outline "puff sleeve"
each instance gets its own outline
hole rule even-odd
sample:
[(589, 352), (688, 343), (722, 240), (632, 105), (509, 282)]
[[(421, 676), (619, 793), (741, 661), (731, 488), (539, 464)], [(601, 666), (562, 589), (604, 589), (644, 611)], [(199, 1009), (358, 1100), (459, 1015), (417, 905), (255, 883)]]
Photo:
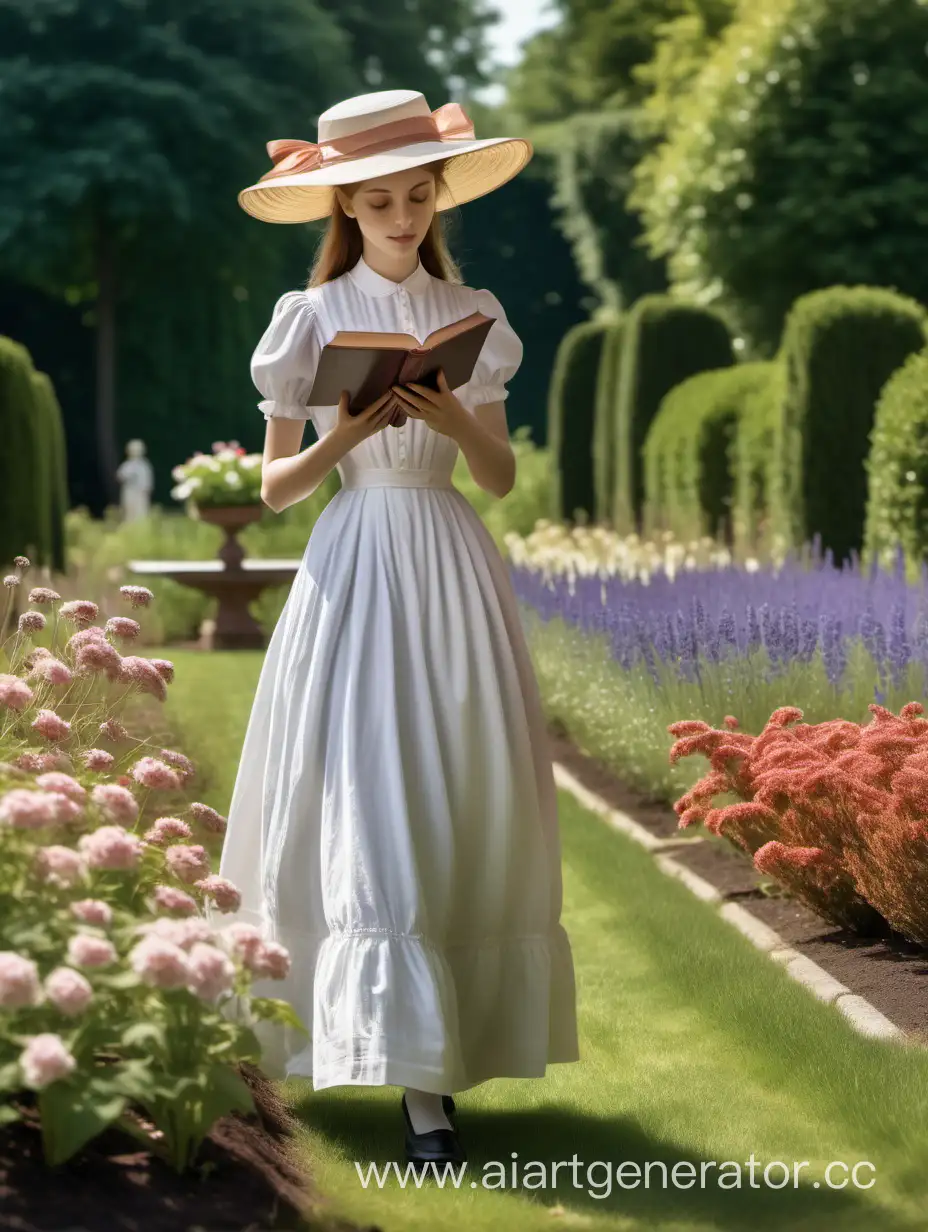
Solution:
[(493, 293), (486, 289), (479, 289), (477, 293), (477, 309), (496, 319), (488, 334), (475, 366), (474, 373), (467, 387), (467, 402), (472, 407), (485, 403), (506, 400), (509, 392), (504, 386), (519, 369), (523, 356), (523, 344), (509, 323), (502, 305)]
[(252, 380), (264, 399), (257, 404), (266, 420), (275, 417), (306, 420), (311, 418), (311, 412), (306, 403), (313, 381), (321, 350), (316, 329), (316, 315), (312, 297), (304, 291), (288, 291), (277, 300), (271, 320), (253, 353), (250, 367)]

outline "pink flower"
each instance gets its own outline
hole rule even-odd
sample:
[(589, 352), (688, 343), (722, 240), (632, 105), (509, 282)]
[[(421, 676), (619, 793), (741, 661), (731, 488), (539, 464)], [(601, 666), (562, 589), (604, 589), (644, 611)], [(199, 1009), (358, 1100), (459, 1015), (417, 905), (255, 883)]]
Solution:
[(181, 781), (176, 771), (163, 762), (150, 756), (145, 756), (135, 763), (131, 769), (132, 777), (142, 785), (152, 789), (165, 790), (176, 790), (180, 788)]
[(284, 979), (288, 974), (291, 966), (291, 958), (287, 949), (278, 943), (270, 941), (264, 941), (251, 955), (245, 957), (245, 966), (258, 978)]
[(175, 672), (175, 668), (173, 662), (164, 659), (156, 658), (149, 660), (167, 683), (173, 682)]
[(28, 610), (20, 615), (18, 622), (18, 630), (21, 634), (28, 635), (43, 630), (47, 624), (47, 620), (43, 613), (31, 610)]
[(168, 848), (165, 854), (165, 862), (170, 872), (185, 883), (192, 884), (209, 873), (209, 859), (208, 854), (202, 846), (178, 844)]
[(198, 904), (193, 897), (176, 887), (165, 885), (160, 885), (155, 888), (154, 895), (154, 902), (157, 909), (173, 912), (183, 916), (191, 916), (196, 914), (198, 910)]
[(189, 826), (180, 819), (172, 817), (163, 817), (157, 819), (146, 833), (144, 837), (147, 842), (159, 845), (166, 842), (170, 839), (184, 839), (192, 837), (192, 832)]
[(190, 951), (188, 960), (189, 974), (187, 989), (205, 1001), (214, 1002), (224, 993), (232, 988), (236, 972), (235, 966), (226, 954), (215, 946), (197, 942)]
[(79, 838), (78, 846), (90, 867), (102, 869), (124, 870), (134, 868), (137, 864), (142, 851), (142, 846), (139, 838), (117, 825), (105, 825)]
[(42, 1033), (32, 1037), (18, 1059), (26, 1087), (37, 1089), (42, 1089), (54, 1082), (68, 1076), (76, 1068), (76, 1061), (61, 1038), (55, 1033)]
[(146, 936), (154, 936), (169, 942), (187, 952), (196, 942), (211, 943), (215, 940), (209, 921), (200, 916), (179, 919), (161, 916), (152, 921), (147, 921), (137, 925), (137, 931)]
[(122, 596), (128, 600), (133, 608), (146, 607), (150, 605), (154, 598), (154, 594), (150, 589), (137, 585), (125, 585), (120, 587), (120, 592)]
[(34, 693), (27, 683), (19, 677), (3, 672), (0, 676), (0, 705), (4, 706), (11, 710), (22, 711), (34, 700)]
[(36, 872), (41, 881), (64, 887), (76, 885), (84, 879), (87, 871), (85, 862), (77, 851), (62, 845), (50, 845), (36, 851), (34, 861)]
[(115, 761), (113, 755), (106, 751), (101, 749), (91, 749), (84, 752), (82, 756), (85, 766), (88, 770), (97, 772), (109, 770), (114, 765)]
[(73, 776), (57, 771), (51, 771), (40, 775), (36, 780), (38, 786), (48, 791), (57, 792), (68, 796), (77, 801), (82, 802), (86, 799), (87, 791)]
[(73, 674), (67, 664), (51, 655), (47, 655), (40, 658), (36, 661), (30, 674), (49, 683), (56, 685), (69, 684), (73, 679)]
[(162, 701), (166, 700), (167, 694), (166, 685), (161, 675), (148, 659), (137, 656), (125, 656), (122, 661), (120, 675), (120, 679), (125, 682), (137, 685), (141, 692), (150, 694)]
[(91, 626), (75, 633), (68, 639), (65, 649), (71, 656), (76, 656), (80, 649), (91, 642), (106, 642), (105, 630), (99, 626)]
[(19, 768), (30, 772), (37, 773), (62, 769), (66, 767), (70, 768), (70, 760), (62, 750), (52, 750), (42, 753), (37, 753), (30, 751), (25, 752), (19, 756), (14, 764)]
[(127, 741), (130, 737), (128, 731), (118, 720), (112, 718), (106, 720), (100, 724), (99, 729), (100, 733), (105, 737), (116, 743)]
[(93, 995), (93, 991), (89, 982), (82, 974), (70, 967), (62, 966), (52, 971), (44, 980), (44, 989), (48, 998), (59, 1011), (69, 1016), (76, 1016), (85, 1010)]
[(178, 946), (169, 941), (153, 935), (144, 938), (130, 951), (129, 960), (133, 969), (149, 985), (166, 989), (182, 987), (186, 986), (189, 975), (187, 954)]
[(84, 899), (70, 904), (70, 913), (83, 922), (106, 928), (112, 923), (113, 913), (111, 908), (105, 901), (92, 899)]
[(16, 1009), (33, 1006), (39, 1004), (42, 996), (37, 967), (34, 962), (12, 951), (0, 951), (0, 1009)]
[(196, 771), (195, 765), (191, 760), (181, 753), (173, 750), (163, 749), (159, 751), (162, 760), (173, 767), (178, 770), (185, 782), (190, 779), (195, 775)]
[(137, 638), (141, 632), (141, 627), (137, 621), (127, 617), (115, 616), (108, 620), (106, 626), (106, 632), (126, 640)]
[(16, 567), (22, 570), (30, 568), (30, 560), (25, 556), (19, 555), (15, 557), (13, 562)]
[(21, 584), (21, 579), (18, 575), (10, 574), (3, 577), (3, 585), (10, 589), (17, 587)]
[(251, 961), (264, 943), (264, 939), (260, 929), (253, 925), (242, 922), (233, 922), (217, 932), (217, 941), (229, 952), (243, 960)]
[(71, 727), (69, 722), (60, 718), (55, 712), (49, 709), (40, 709), (37, 717), (31, 725), (33, 730), (50, 742), (54, 742), (66, 739), (70, 735)]
[(108, 642), (100, 639), (91, 639), (77, 650), (75, 661), (78, 672), (84, 676), (96, 673), (104, 673), (110, 681), (115, 681), (121, 679), (122, 659), (117, 649)]
[(36, 587), (29, 591), (28, 599), (28, 603), (49, 604), (59, 601), (61, 597), (58, 593), (49, 588), (43, 587)]
[(207, 830), (217, 833), (224, 833), (227, 826), (227, 820), (214, 809), (204, 803), (194, 802), (189, 807), (190, 811), (196, 820), (202, 824)]
[(194, 883), (195, 887), (211, 898), (220, 912), (236, 912), (241, 905), (241, 893), (231, 881), (216, 875), (212, 875)]
[(67, 961), (75, 966), (98, 967), (111, 965), (117, 958), (117, 952), (112, 942), (105, 938), (100, 938), (88, 933), (77, 933), (69, 939), (67, 950)]
[(99, 610), (98, 605), (89, 599), (79, 599), (64, 603), (59, 610), (59, 617), (70, 621), (81, 626), (89, 625), (97, 617)]
[(98, 805), (109, 820), (122, 823), (133, 821), (137, 818), (139, 810), (137, 801), (130, 790), (117, 784), (106, 783), (95, 785), (92, 789), (91, 796), (94, 803)]
[(0, 797), (0, 823), (19, 829), (33, 829), (55, 824), (58, 817), (59, 797), (54, 793), (24, 788), (13, 788)]

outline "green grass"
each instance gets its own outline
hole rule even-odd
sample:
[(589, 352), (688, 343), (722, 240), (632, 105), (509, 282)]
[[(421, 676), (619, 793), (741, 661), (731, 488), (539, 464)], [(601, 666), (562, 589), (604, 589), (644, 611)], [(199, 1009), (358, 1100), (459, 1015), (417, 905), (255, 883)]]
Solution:
[[(308, 1080), (289, 1080), (283, 1091), (302, 1122), (301, 1145), (317, 1185), (340, 1214), (395, 1232), (453, 1227), (538, 1229), (561, 1226), (582, 1228), (817, 1232), (821, 1228), (891, 1232), (923, 1228), (927, 1189), (924, 1147), (928, 1121), (928, 1052), (860, 1038), (834, 1008), (818, 1002), (681, 885), (658, 872), (652, 857), (560, 793), (566, 927), (571, 938), (577, 971), (581, 1062), (551, 1066), (544, 1080), (494, 1080), (463, 1093), (458, 1101), (460, 1130), (470, 1158), (462, 1185), (403, 1184), (401, 1088), (335, 1087), (316, 1092)], [(260, 654), (206, 655), (168, 650), (178, 669), (166, 714), (178, 734), (174, 745), (197, 759), (209, 781), (207, 800), (226, 808), (260, 665)], [(695, 1184), (662, 1185), (659, 1172), (624, 1190), (614, 1179), (622, 1161), (687, 1161), (696, 1168)], [(871, 1189), (827, 1188), (823, 1168), (831, 1160), (872, 1162)], [(780, 1191), (763, 1186), (763, 1167), (772, 1160), (809, 1164)], [(399, 1169), (382, 1186), (363, 1187), (353, 1161), (386, 1167), (393, 1159)], [(720, 1188), (712, 1161), (742, 1163), (742, 1188)], [(758, 1164), (754, 1189), (746, 1165), (752, 1152)], [(550, 1177), (554, 1161), (562, 1161), (556, 1186)], [(702, 1161), (709, 1163), (704, 1186), (698, 1180)], [(523, 1185), (511, 1183), (514, 1161)], [(577, 1156), (576, 1182), (567, 1165)], [(611, 1194), (603, 1176), (612, 1168)]]

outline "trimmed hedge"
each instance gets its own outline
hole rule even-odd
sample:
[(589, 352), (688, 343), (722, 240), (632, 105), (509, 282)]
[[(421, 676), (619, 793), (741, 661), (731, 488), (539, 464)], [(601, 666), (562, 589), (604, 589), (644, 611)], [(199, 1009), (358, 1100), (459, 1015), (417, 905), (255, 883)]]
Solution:
[(752, 395), (770, 384), (770, 362), (755, 362), (699, 373), (676, 386), (663, 400), (646, 439), (644, 450), (645, 500), (645, 528), (650, 532), (665, 528), (681, 536), (709, 535), (731, 541), (735, 478), (733, 449), (738, 423)]
[(41, 539), (38, 562), (49, 565), (55, 572), (64, 572), (67, 566), (66, 551), (65, 518), (70, 506), (70, 497), (67, 474), (67, 451), (62, 412), (50, 377), (45, 372), (35, 372), (32, 377), (37, 416), (38, 434), (41, 444), (39, 466), (42, 493), (41, 508)]
[(61, 412), (48, 375), (35, 372), (28, 349), (11, 339), (0, 336), (0, 429), (4, 443), (0, 455), (0, 566), (9, 567), (16, 555), (26, 554), (34, 565), (47, 565), (59, 571), (65, 571), (64, 517), (69, 505), (66, 472), (66, 457)]
[(903, 550), (907, 563), (915, 572), (928, 557), (928, 348), (912, 355), (885, 385), (876, 409), (871, 450), (866, 465), (869, 478), (869, 490), (865, 521), (864, 556), (868, 564), (875, 557), (883, 566), (892, 566), (899, 546)]
[(746, 395), (742, 413), (739, 417), (732, 446), (732, 462), (734, 474), (733, 523), (733, 539), (736, 552), (754, 551), (763, 543), (769, 543), (770, 528), (769, 510), (776, 501), (777, 477), (773, 462), (773, 452), (776, 427), (783, 403), (785, 383), (783, 365), (776, 361), (761, 361), (767, 377)]
[(565, 334), (557, 351), (549, 389), (547, 439), (555, 469), (552, 491), (551, 517), (555, 520), (570, 521), (592, 519), (595, 505), (592, 448), (599, 365), (608, 324), (599, 320), (577, 324)]
[(866, 461), (877, 402), (888, 379), (912, 354), (926, 346), (926, 311), (915, 301), (884, 288), (837, 286), (805, 295), (796, 301), (788, 317), (780, 350), (785, 369), (785, 392), (774, 440), (774, 463), (777, 481), (771, 511), (774, 528), (792, 544), (801, 544), (818, 535), (839, 562), (862, 548), (867, 497)]
[(733, 365), (734, 355), (728, 328), (716, 313), (663, 295), (648, 295), (639, 300), (630, 310), (623, 329), (614, 447), (615, 485), (611, 523), (618, 532), (640, 531), (644, 502), (643, 445), (664, 395), (696, 372)]
[(604, 335), (597, 379), (594, 414), (594, 426), (592, 444), (595, 518), (599, 522), (608, 521), (611, 516), (614, 496), (615, 472), (615, 447), (614, 440), (623, 330), (623, 323), (619, 321), (608, 325)]

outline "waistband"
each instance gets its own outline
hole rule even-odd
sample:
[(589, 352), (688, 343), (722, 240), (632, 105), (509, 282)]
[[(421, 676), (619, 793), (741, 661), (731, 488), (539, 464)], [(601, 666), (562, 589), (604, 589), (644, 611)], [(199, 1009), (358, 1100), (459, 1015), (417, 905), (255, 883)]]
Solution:
[(343, 479), (342, 490), (350, 490), (374, 487), (422, 487), (444, 489), (452, 489), (454, 485), (450, 475), (428, 469), (370, 468)]

